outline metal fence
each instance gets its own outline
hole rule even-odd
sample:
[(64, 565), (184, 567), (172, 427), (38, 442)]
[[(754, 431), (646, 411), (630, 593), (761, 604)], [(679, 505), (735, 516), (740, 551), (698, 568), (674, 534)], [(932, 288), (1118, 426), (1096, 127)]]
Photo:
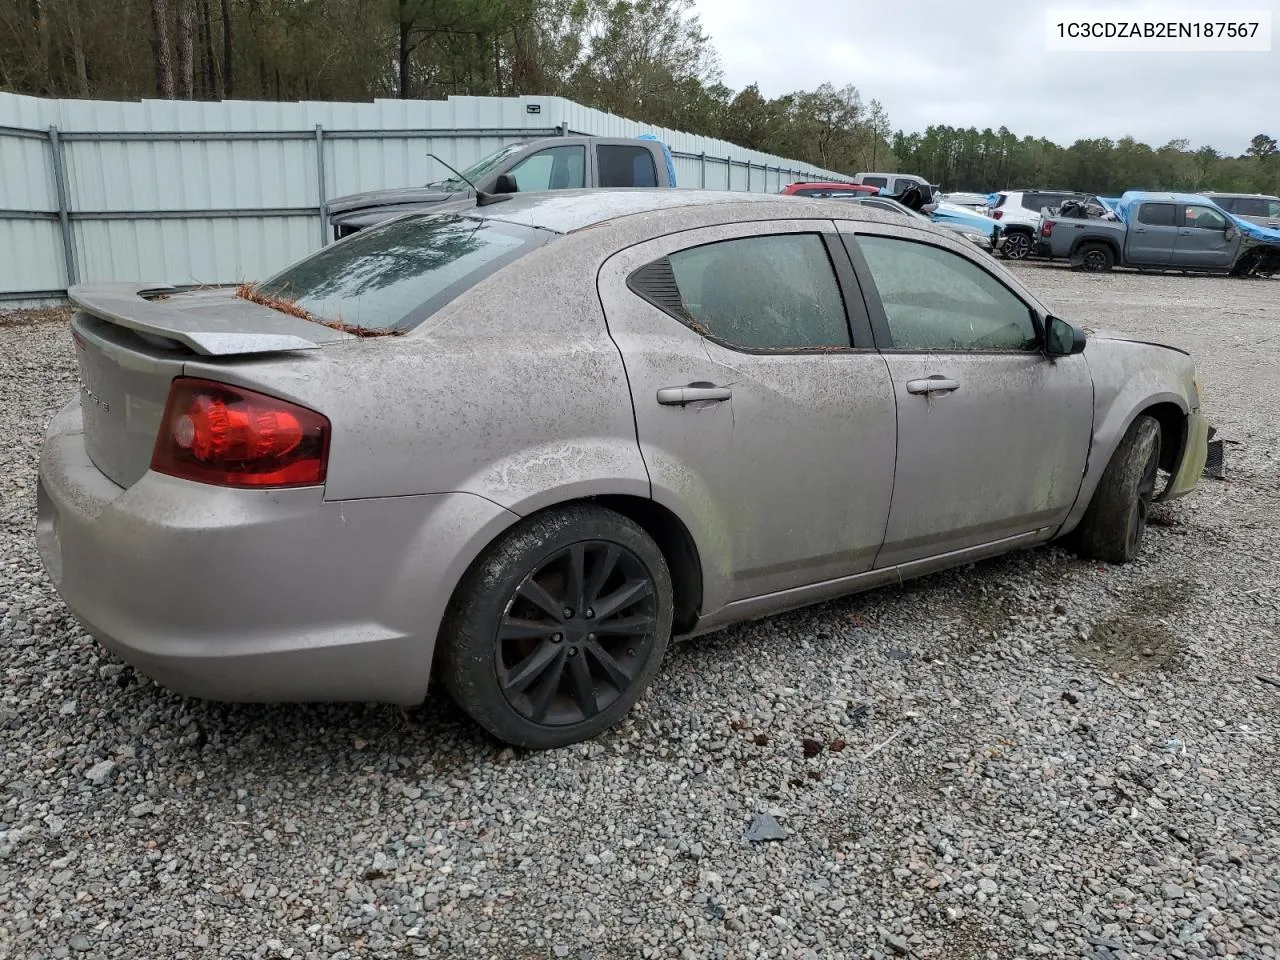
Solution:
[(419, 184), (448, 172), (432, 169), (431, 152), (460, 168), (498, 147), (517, 140), (571, 134), (629, 136), (653, 132), (673, 150), (679, 187), (776, 192), (796, 180), (844, 180), (842, 175), (702, 137), (646, 126), (556, 98), (451, 98), (447, 101), (378, 101), (366, 104), (199, 103), (59, 101), (0, 94), (0, 303), (58, 301), (75, 282), (123, 280), (213, 285), (259, 279), (328, 242), (323, 210), (327, 198), (358, 191)]

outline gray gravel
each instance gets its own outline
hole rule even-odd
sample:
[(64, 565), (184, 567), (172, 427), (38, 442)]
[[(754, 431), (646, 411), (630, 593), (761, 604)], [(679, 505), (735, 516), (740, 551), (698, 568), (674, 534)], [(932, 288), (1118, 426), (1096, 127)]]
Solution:
[[(34, 465), (44, 422), (73, 388), (72, 356), (62, 317), (0, 322), (0, 957), (159, 957), (772, 958), (1280, 957), (1280, 689), (1255, 678), (1280, 675), (1277, 637), (1280, 399), (1280, 282), (1127, 275), (1095, 277), (1025, 266), (1025, 275), (1069, 316), (1189, 345), (1201, 362), (1207, 409), (1230, 440), (1228, 478), (1161, 510), (1144, 559), (1121, 569), (1085, 563), (1050, 547), (748, 626), (678, 648), (633, 718), (615, 733), (583, 747), (529, 756), (488, 743), (442, 698), (409, 713), (377, 706), (253, 707), (190, 702), (160, 690), (102, 652), (67, 615), (41, 573), (32, 538)], [(746, 838), (759, 813), (773, 818), (769, 841)]]

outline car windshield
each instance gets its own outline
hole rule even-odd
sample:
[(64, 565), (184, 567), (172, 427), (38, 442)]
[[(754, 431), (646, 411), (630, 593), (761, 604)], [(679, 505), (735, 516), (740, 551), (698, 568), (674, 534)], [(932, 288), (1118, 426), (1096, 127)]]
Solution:
[(455, 215), (422, 214), (406, 216), (355, 234), (300, 261), (253, 288), (248, 299), (291, 312), (299, 310), (318, 322), (366, 331), (401, 332), (413, 326), (495, 270), (548, 241), (553, 234), (535, 228)]
[(505, 160), (528, 146), (524, 143), (515, 143), (503, 147), (491, 153), (462, 171), (463, 177), (453, 176), (427, 185), (453, 191), (469, 189), (466, 180), (476, 183), (491, 172)]

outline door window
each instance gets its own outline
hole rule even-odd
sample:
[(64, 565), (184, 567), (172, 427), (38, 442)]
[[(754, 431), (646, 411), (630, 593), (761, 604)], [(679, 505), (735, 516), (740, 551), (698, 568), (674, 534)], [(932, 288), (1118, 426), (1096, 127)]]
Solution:
[(1280, 201), (1259, 197), (1247, 197), (1245, 198), (1223, 198), (1217, 201), (1218, 205), (1240, 216), (1270, 218), (1280, 218)]
[(1185, 205), (1184, 210), (1184, 226), (1191, 228), (1218, 231), (1225, 231), (1228, 223), (1224, 215), (1210, 207), (1195, 205)]
[(750, 350), (790, 350), (812, 348), (850, 348), (851, 340), (842, 297), (823, 238), (815, 233), (761, 236), (722, 241), (681, 250), (635, 272), (629, 280), (632, 289), (703, 334), (729, 345)]
[(1175, 219), (1176, 208), (1173, 204), (1165, 203), (1145, 203), (1140, 206), (1138, 213), (1139, 222), (1148, 225), (1175, 226)]
[(508, 171), (515, 178), (519, 192), (583, 188), (585, 184), (585, 149), (581, 146), (565, 146), (550, 148), (531, 155)]
[(1038, 337), (1029, 306), (984, 270), (959, 255), (931, 245), (891, 237), (859, 236), (856, 243), (864, 255), (885, 311), (893, 349), (921, 351), (990, 351), (1029, 350), (1038, 346)]
[(656, 168), (652, 152), (644, 147), (625, 145), (598, 145), (597, 150), (599, 182), (600, 187), (654, 187), (658, 185)]
[(880, 188), (885, 188), (888, 182), (886, 177), (871, 176), (861, 178), (861, 183), (864, 185)]

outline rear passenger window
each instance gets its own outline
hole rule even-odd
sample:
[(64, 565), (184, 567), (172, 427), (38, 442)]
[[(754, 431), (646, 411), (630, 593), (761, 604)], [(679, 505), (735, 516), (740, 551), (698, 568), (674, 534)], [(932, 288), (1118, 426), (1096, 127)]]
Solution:
[(657, 172), (651, 151), (643, 147), (627, 145), (598, 145), (597, 150), (600, 187), (658, 187)]
[(785, 350), (813, 348), (850, 348), (851, 340), (843, 301), (826, 247), (819, 233), (761, 236), (722, 241), (681, 250), (636, 271), (628, 280), (632, 290), (703, 334), (729, 345), (752, 350)]
[(884, 177), (864, 177), (861, 182), (862, 184), (879, 188), (886, 188), (888, 180)]
[(1216, 198), (1217, 204), (1230, 212), (1241, 216), (1271, 218), (1280, 217), (1280, 201), (1249, 197), (1251, 198)]
[(1149, 225), (1170, 226), (1175, 225), (1176, 205), (1167, 203), (1145, 203), (1140, 206), (1138, 216), (1138, 222)]

